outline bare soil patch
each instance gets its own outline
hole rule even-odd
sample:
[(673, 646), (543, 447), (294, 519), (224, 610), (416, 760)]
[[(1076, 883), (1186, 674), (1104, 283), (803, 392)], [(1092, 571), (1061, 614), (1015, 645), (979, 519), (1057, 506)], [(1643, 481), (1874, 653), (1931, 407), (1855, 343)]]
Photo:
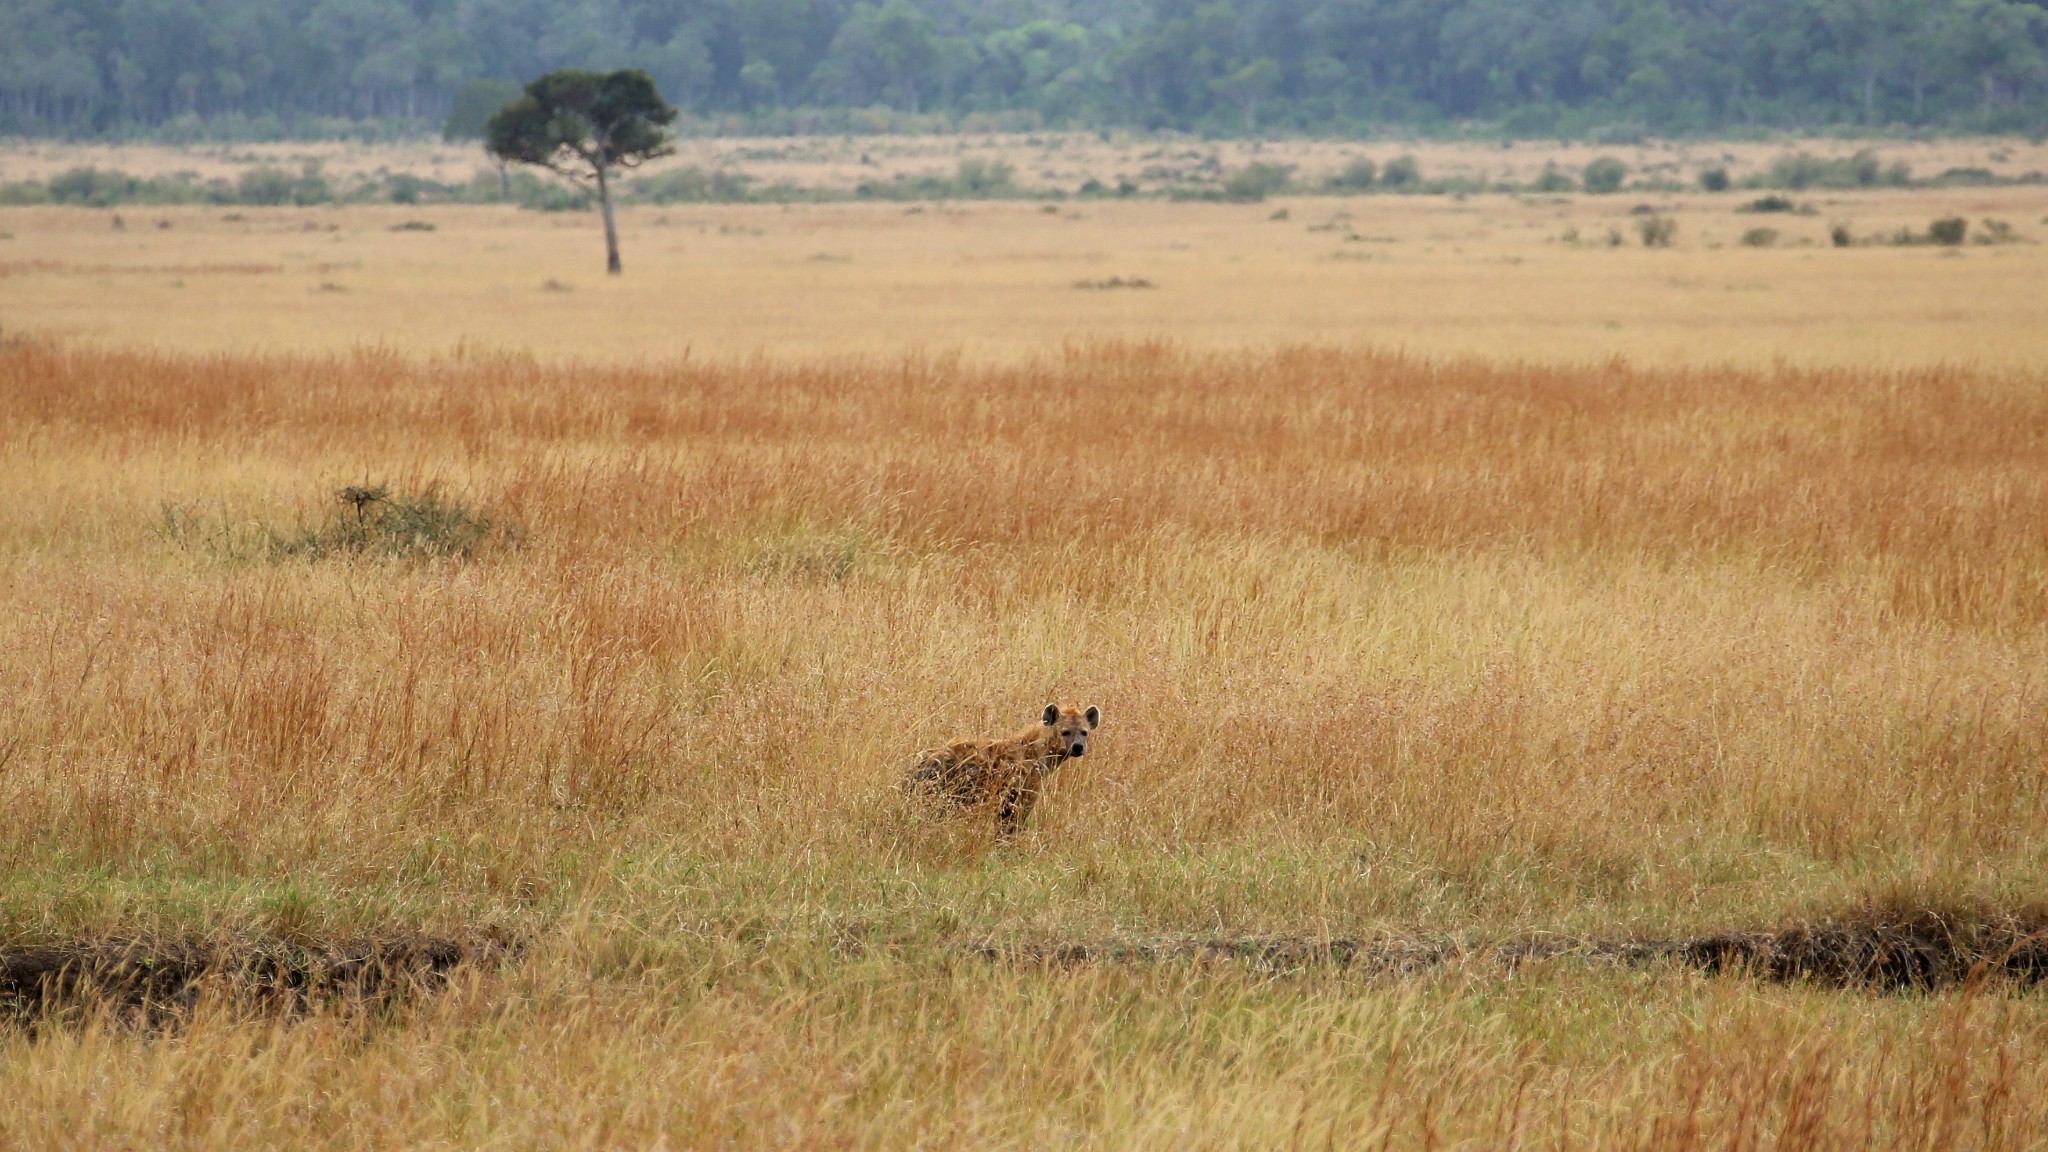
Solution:
[(104, 937), (0, 954), (0, 1017), (36, 1019), (67, 1010), (105, 1008), (139, 1011), (151, 1019), (190, 1008), (206, 993), (217, 993), (256, 1009), (294, 1012), (335, 1001), (371, 1007), (442, 987), (457, 968), (467, 964), (496, 964), (516, 951), (516, 944), (495, 934), (461, 939), (415, 934), (397, 934), (342, 943), (307, 946), (274, 939), (200, 938), (153, 940)]
[(976, 949), (990, 960), (1063, 966), (1175, 962), (1239, 964), (1273, 972), (1324, 966), (1369, 975), (1416, 976), (1454, 966), (1489, 964), (1512, 970), (1532, 962), (1564, 960), (1637, 967), (1668, 963), (1710, 974), (1742, 974), (1770, 983), (1801, 983), (1833, 988), (1893, 992), (1939, 990), (1999, 979), (2030, 987), (2048, 979), (2048, 915), (1964, 918), (1929, 912), (1908, 916), (1858, 915), (1789, 926), (1773, 931), (1739, 931), (1689, 937), (1598, 938), (1556, 937), (1477, 945), (1427, 939), (1275, 937), (1223, 940), (1041, 944)]

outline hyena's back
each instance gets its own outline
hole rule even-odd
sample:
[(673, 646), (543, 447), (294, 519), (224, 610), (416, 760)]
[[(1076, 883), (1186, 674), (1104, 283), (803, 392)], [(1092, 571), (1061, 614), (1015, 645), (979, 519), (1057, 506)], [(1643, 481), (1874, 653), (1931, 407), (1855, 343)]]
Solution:
[(1041, 766), (1015, 741), (983, 740), (962, 740), (922, 753), (905, 783), (909, 790), (967, 805), (998, 802), (1005, 793), (1025, 787), (1035, 787)]

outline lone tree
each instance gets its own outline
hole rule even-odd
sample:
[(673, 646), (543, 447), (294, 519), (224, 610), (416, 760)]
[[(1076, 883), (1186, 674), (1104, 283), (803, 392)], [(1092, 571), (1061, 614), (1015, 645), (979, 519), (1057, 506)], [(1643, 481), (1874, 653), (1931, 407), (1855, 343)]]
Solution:
[(661, 99), (648, 73), (636, 69), (602, 73), (564, 69), (543, 76), (526, 85), (524, 95), (505, 105), (489, 119), (485, 131), (486, 151), (502, 160), (541, 166), (573, 180), (594, 182), (605, 226), (608, 273), (622, 272), (608, 178), (613, 169), (632, 169), (647, 160), (671, 154), (674, 149), (666, 129), (679, 113)]

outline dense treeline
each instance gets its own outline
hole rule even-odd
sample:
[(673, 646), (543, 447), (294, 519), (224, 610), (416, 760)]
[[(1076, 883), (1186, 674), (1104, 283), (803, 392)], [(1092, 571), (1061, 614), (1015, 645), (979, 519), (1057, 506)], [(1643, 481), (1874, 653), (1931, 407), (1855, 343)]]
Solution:
[(1047, 124), (1185, 128), (1208, 131), (1347, 131), (1484, 122), (1517, 134), (1574, 134), (1616, 125), (1686, 132), (1739, 126), (1920, 125), (2034, 131), (2048, 127), (2048, 0), (0, 0), (0, 132), (267, 135), (432, 125), (500, 90), (478, 81), (523, 81), (555, 67), (642, 67), (694, 119), (735, 117), (758, 129), (961, 120), (1020, 127)]

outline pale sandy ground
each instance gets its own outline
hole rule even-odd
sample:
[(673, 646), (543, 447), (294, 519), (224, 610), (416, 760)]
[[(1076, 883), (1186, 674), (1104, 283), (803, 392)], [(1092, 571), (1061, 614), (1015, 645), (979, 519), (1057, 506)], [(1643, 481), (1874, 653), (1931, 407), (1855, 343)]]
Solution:
[[(1163, 337), (1197, 347), (1375, 343), (1434, 353), (1577, 360), (1622, 355), (1642, 363), (2048, 363), (2048, 227), (2048, 187), (1813, 194), (1811, 215), (1739, 214), (1749, 195), (1304, 198), (1250, 205), (1158, 202), (1014, 203), (637, 207), (622, 212), (626, 276), (603, 276), (601, 230), (595, 214), (545, 214), (504, 207), (0, 209), (0, 331), (186, 349), (332, 349), (372, 343), (426, 352), (463, 344), (597, 358), (891, 353), (910, 348), (1005, 360), (1078, 339)], [(2022, 243), (1961, 248), (1827, 246), (1829, 225), (1846, 221), (1858, 235), (1890, 232), (1948, 215), (2008, 221)], [(1676, 247), (1649, 251), (1636, 242), (1632, 211), (1645, 205), (1679, 222)], [(1757, 226), (1781, 231), (1779, 247), (1746, 248), (1738, 238)], [(1077, 281), (1141, 277), (1153, 288), (1088, 290)], [(409, 219), (433, 224), (435, 231), (391, 231)]]

